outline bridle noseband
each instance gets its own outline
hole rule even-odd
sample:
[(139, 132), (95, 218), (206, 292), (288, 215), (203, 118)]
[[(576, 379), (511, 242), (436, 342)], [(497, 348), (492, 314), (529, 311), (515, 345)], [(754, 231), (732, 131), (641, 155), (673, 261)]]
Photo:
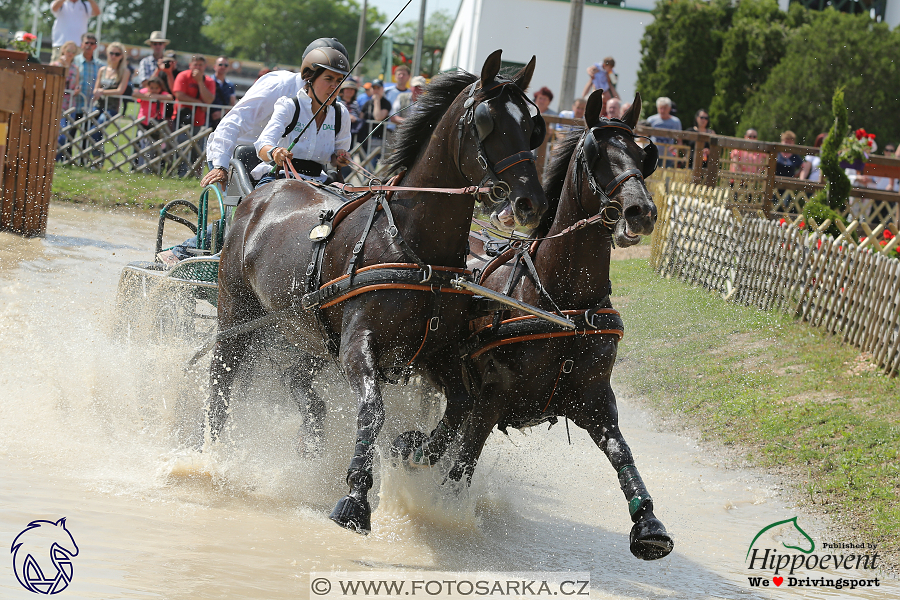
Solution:
[[(462, 172), (462, 141), (467, 128), (476, 140), (476, 159), (484, 174), (478, 187), (491, 187), (491, 192), (487, 195), (495, 203), (507, 200), (511, 192), (510, 186), (500, 178), (499, 174), (516, 164), (527, 161), (535, 162), (536, 158), (532, 151), (520, 151), (491, 165), (482, 142), (493, 130), (494, 123), (487, 102), (498, 97), (506, 87), (510, 86), (529, 103), (533, 104), (514, 82), (506, 79), (495, 79), (496, 85), (485, 91), (485, 99), (476, 103), (474, 96), (478, 89), (483, 89), (483, 85), (478, 86), (480, 80), (470, 84), (467, 98), (464, 103), (465, 112), (458, 121), (458, 140), (457, 167), (460, 173), (466, 180), (470, 179)], [(529, 144), (532, 150), (541, 145), (546, 133), (546, 125), (539, 113), (533, 117), (534, 127)], [(496, 95), (486, 96), (498, 89), (502, 91)]]
[[(621, 121), (602, 118), (598, 124), (585, 130), (576, 150), (577, 167), (582, 167), (586, 173), (591, 190), (600, 200), (600, 208), (598, 214), (603, 225), (609, 228), (613, 228), (621, 217), (623, 209), (620, 200), (611, 198), (621, 187), (629, 178), (639, 178), (642, 182), (655, 171), (658, 161), (658, 148), (648, 137), (636, 135), (631, 127)], [(647, 139), (649, 143), (643, 150), (645, 155), (641, 169), (631, 168), (618, 175), (606, 186), (601, 185), (595, 178), (591, 167), (599, 156), (600, 145), (597, 139), (598, 134), (610, 132), (614, 135), (618, 131), (623, 131), (633, 138)], [(576, 197), (581, 208), (585, 210), (579, 193), (581, 168), (575, 168), (574, 181)], [(615, 219), (609, 214), (614, 211)]]

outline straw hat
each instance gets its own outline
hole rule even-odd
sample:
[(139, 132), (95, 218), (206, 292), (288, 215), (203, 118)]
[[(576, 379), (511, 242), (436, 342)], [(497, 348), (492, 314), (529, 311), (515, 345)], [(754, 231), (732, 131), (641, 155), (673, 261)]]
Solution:
[(420, 76), (416, 76), (411, 79), (410, 83), (410, 87), (424, 87), (427, 83), (426, 77)]
[(153, 31), (150, 36), (147, 40), (144, 41), (145, 45), (149, 45), (153, 43), (161, 43), (169, 44), (170, 40), (163, 37), (163, 33), (160, 31)]

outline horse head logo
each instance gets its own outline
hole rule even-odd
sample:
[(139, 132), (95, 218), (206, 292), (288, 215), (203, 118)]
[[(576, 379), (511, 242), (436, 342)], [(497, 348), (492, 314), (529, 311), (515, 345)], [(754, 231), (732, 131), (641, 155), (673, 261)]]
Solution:
[(43, 520), (32, 521), (14, 540), (12, 546), (14, 572), (21, 585), (32, 592), (42, 594), (56, 594), (65, 589), (71, 581), (73, 573), (72, 557), (77, 556), (79, 550), (70, 532), (66, 528), (65, 517), (55, 522)]
[(745, 558), (749, 557), (751, 549), (757, 540), (762, 534), (771, 529), (782, 525), (793, 524), (793, 529), (809, 542), (809, 548), (807, 549), (799, 546), (789, 545), (783, 542), (781, 543), (785, 548), (797, 550), (806, 554), (811, 554), (815, 549), (815, 543), (811, 537), (801, 528), (797, 522), (797, 517), (795, 517), (773, 523), (760, 530), (754, 538), (749, 547)]

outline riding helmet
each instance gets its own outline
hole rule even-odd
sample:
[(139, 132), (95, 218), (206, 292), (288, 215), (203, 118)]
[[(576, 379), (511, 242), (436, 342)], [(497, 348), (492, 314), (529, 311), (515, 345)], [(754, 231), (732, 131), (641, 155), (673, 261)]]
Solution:
[(310, 43), (304, 51), (301, 59), (305, 59), (312, 50), (319, 48), (332, 48), (341, 52), (345, 57), (349, 56), (345, 47), (335, 38), (320, 38)]
[(313, 49), (304, 58), (301, 65), (301, 77), (306, 80), (310, 81), (319, 75), (323, 69), (327, 69), (346, 77), (349, 71), (349, 64), (346, 56), (336, 49), (327, 47)]

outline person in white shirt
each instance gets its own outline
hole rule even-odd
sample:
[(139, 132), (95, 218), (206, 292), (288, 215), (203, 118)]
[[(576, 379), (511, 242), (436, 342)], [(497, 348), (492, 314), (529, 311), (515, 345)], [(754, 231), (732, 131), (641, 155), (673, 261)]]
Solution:
[[(288, 162), (304, 178), (326, 182), (326, 162), (338, 167), (349, 165), (349, 157), (351, 121), (349, 113), (343, 104), (335, 102), (337, 95), (333, 94), (349, 71), (348, 59), (337, 50), (330, 48), (319, 48), (311, 51), (303, 61), (301, 75), (307, 84), (293, 97), (283, 97), (276, 102), (273, 115), (254, 145), (258, 156), (264, 161), (253, 170), (251, 176), (259, 180), (258, 187), (284, 177)], [(283, 169), (271, 174), (271, 161)], [(341, 111), (340, 130), (337, 130), (336, 111)], [(296, 141), (292, 150), (287, 148)]]
[(100, 9), (95, 0), (54, 0), (51, 4), (51, 11), (55, 18), (52, 29), (52, 43), (53, 49), (52, 60), (57, 60), (59, 56), (59, 49), (68, 41), (79, 42), (88, 29), (88, 25), (90, 18), (100, 15)]
[[(275, 103), (279, 98), (295, 96), (305, 85), (302, 75), (287, 71), (274, 71), (266, 74), (256, 81), (231, 110), (224, 116), (214, 132), (208, 138), (206, 152), (210, 170), (200, 182), (203, 187), (216, 182), (224, 184), (227, 180), (230, 161), (237, 145), (253, 145), (271, 118)], [(311, 43), (303, 54), (304, 59), (313, 49), (327, 47), (337, 49), (346, 57), (346, 51), (340, 42), (333, 38), (320, 38)]]

